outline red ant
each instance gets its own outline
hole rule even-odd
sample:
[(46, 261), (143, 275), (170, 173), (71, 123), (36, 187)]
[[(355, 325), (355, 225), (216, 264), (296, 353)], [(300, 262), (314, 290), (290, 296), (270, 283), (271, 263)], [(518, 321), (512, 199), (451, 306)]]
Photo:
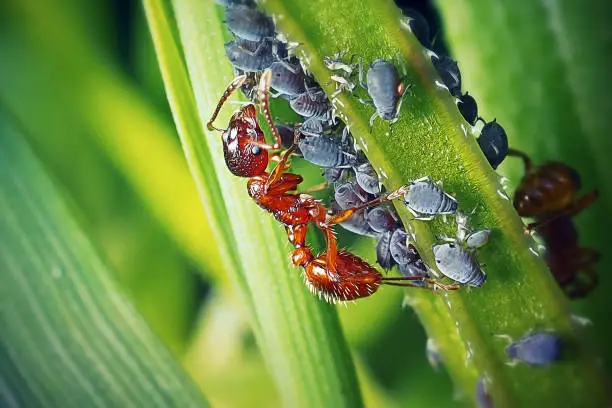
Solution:
[[(550, 162), (534, 167), (530, 158), (525, 153), (509, 148), (509, 155), (522, 158), (525, 168), (525, 174), (515, 194), (513, 204), (519, 215), (525, 217), (533, 217), (536, 221), (526, 226), (526, 232), (537, 231), (547, 245), (546, 260), (556, 280), (570, 299), (584, 297), (597, 286), (598, 279), (594, 268), (601, 255), (593, 249), (578, 246), (578, 234), (572, 221), (572, 217), (591, 205), (598, 196), (598, 191), (594, 190), (577, 199), (577, 193), (581, 184), (579, 175), (574, 169), (560, 162)], [(579, 275), (581, 271), (585, 273), (588, 280), (584, 282)]]
[[(262, 154), (263, 150), (278, 150), (281, 145), (281, 138), (273, 122), (268, 103), (271, 74), (269, 70), (262, 74), (258, 94), (267, 123), (276, 142), (270, 145), (265, 142), (263, 133), (257, 121), (255, 105), (248, 104), (239, 109), (231, 118), (227, 129), (218, 129), (212, 125), (222, 106), (229, 97), (246, 79), (244, 75), (236, 77), (227, 87), (207, 125), (209, 130), (216, 130), (222, 133), (223, 148), (227, 167), (237, 176), (249, 178), (247, 186), (249, 195), (260, 207), (269, 212), (286, 228), (289, 240), (295, 248), (291, 259), (294, 265), (303, 267), (306, 282), (310, 289), (331, 302), (352, 300), (373, 294), (381, 284), (403, 286), (421, 287), (409, 281), (425, 282), (425, 289), (438, 290), (458, 290), (458, 285), (445, 285), (423, 277), (385, 277), (367, 262), (350, 252), (338, 250), (332, 226), (345, 220), (361, 209), (388, 201), (403, 195), (405, 187), (357, 207), (347, 209), (333, 215), (328, 215), (327, 210), (320, 202), (310, 195), (296, 192), (297, 187), (303, 180), (301, 176), (287, 172), (290, 158), (296, 148), (299, 132), (295, 131), (293, 145), (281, 154), (279, 161), (270, 173), (265, 172), (269, 159), (268, 154)], [(323, 232), (326, 239), (327, 251), (315, 257), (306, 243), (306, 234), (310, 221)]]

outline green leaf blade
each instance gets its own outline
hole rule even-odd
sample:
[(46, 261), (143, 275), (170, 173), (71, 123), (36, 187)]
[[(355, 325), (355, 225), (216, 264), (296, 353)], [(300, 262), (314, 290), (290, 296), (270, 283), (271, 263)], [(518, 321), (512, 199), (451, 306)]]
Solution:
[(111, 279), (108, 270), (89, 241), (72, 218), (53, 185), (17, 131), (9, 125), (6, 116), (2, 116), (0, 122), (0, 208), (2, 212), (0, 249), (3, 283), (0, 293), (0, 318), (2, 322), (0, 377), (9, 382), (0, 393), (7, 406), (16, 402), (29, 406), (156, 406), (197, 407), (206, 405), (201, 395), (176, 361), (151, 332)]
[[(390, 136), (387, 123), (378, 122), (370, 134), (367, 121), (374, 111), (361, 105), (353, 95), (339, 94), (335, 105), (390, 191), (411, 180), (425, 176), (444, 181), (444, 188), (458, 198), (461, 210), (468, 212), (477, 207), (472, 223), (474, 228), (492, 228), (491, 243), (477, 253), (479, 261), (486, 263), (489, 279), (482, 288), (434, 297), (429, 294), (411, 292), (412, 303), (431, 337), (437, 341), (448, 370), (465, 395), (473, 400), (476, 380), (481, 377), (488, 378), (495, 403), (504, 406), (520, 406), (534, 401), (597, 405), (608, 399), (599, 370), (594, 359), (570, 321), (568, 304), (545, 268), (544, 262), (528, 250), (534, 244), (523, 232), (523, 225), (509, 201), (501, 197), (499, 176), (490, 168), (448, 92), (436, 86), (437, 76), (424, 51), (410, 34), (402, 30), (399, 20), (399, 12), (391, 2), (362, 1), (358, 4), (342, 1), (285, 2), (278, 0), (267, 0), (263, 7), (273, 14), (280, 30), (288, 35), (289, 39), (301, 43), (297, 53), (329, 96), (334, 90), (331, 74), (323, 64), (323, 57), (339, 52), (362, 56), (368, 63), (377, 58), (391, 59), (399, 53), (407, 65), (407, 81), (412, 87), (399, 119)], [(525, 368), (512, 369), (506, 366), (505, 343), (495, 338), (493, 334), (508, 334), (517, 339), (536, 328), (552, 329), (579, 349), (570, 361), (564, 361), (539, 372)], [(427, 262), (433, 264), (431, 249), (437, 235), (455, 235), (455, 225), (436, 221), (428, 223), (413, 222), (406, 208), (395, 205), (406, 224), (412, 223), (417, 235), (416, 245)], [(543, 383), (543, 388), (535, 390), (529, 386), (534, 383)], [(573, 373), (578, 369), (584, 374), (577, 378)], [(592, 399), (584, 402), (585, 392)]]
[[(198, 132), (181, 134), (183, 147), (196, 182), (207, 172), (214, 171), (218, 179), (219, 195), (225, 206), (228, 217), (219, 219), (231, 233), (231, 245), (239, 261), (238, 266), (230, 271), (246, 299), (257, 341), (286, 406), (362, 406), (361, 398), (353, 364), (340, 328), (337, 316), (332, 306), (322, 303), (308, 292), (299, 276), (299, 271), (290, 265), (289, 255), (291, 251), (284, 231), (271, 215), (265, 213), (250, 200), (246, 191), (246, 179), (235, 178), (225, 166), (219, 134), (201, 131), (233, 75), (223, 51), (222, 27), (217, 17), (217, 7), (211, 2), (180, 0), (172, 2), (188, 73), (176, 61), (179, 51), (172, 38), (172, 30), (163, 3), (155, 0), (146, 0), (145, 5), (150, 27), (155, 32), (153, 36), (167, 93), (171, 99), (183, 92), (190, 92), (198, 106), (185, 106), (173, 114), (189, 116), (200, 123)], [(188, 77), (193, 90), (178, 86), (177, 76)], [(218, 123), (229, 122), (229, 109), (224, 109), (218, 119)]]

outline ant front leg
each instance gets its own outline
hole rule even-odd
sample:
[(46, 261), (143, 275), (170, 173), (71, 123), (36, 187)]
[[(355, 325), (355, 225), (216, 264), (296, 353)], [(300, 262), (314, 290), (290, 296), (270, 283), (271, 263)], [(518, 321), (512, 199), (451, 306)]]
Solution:
[(563, 215), (572, 216), (576, 215), (586, 208), (593, 204), (593, 203), (598, 197), (599, 193), (597, 189), (588, 193), (572, 204), (570, 208), (543, 220), (539, 222), (530, 223), (525, 229), (525, 233), (529, 234), (533, 231), (537, 230), (538, 228), (551, 222)]
[[(276, 190), (276, 186), (283, 178), (285, 183), (289, 181), (286, 176), (290, 174), (285, 174), (289, 167), (289, 161), (291, 156), (296, 149), (297, 146), (295, 140), (297, 140), (298, 132), (296, 129), (294, 142), (291, 147), (282, 153), (280, 160), (276, 165), (270, 174), (269, 174), (265, 184), (264, 191), (269, 195), (271, 191)], [(293, 176), (293, 188), (284, 189), (287, 191), (297, 188), (297, 185), (302, 182), (302, 177), (298, 175), (290, 175)]]
[(273, 121), (269, 106), (270, 94), (270, 89), (272, 77), (272, 71), (268, 68), (261, 76), (258, 92), (258, 97), (262, 105), (262, 109), (267, 123), (271, 131), (274, 138), (274, 144), (270, 145), (264, 144), (260, 144), (261, 147), (267, 150), (279, 150), (282, 144), (280, 135)]
[(212, 124), (218, 115), (224, 103), (226, 102), (230, 95), (246, 81), (247, 77), (246, 75), (240, 75), (235, 78), (230, 83), (227, 87), (218, 103), (215, 110), (207, 123), (207, 129), (210, 131), (215, 130), (220, 132), (224, 132), (225, 130), (217, 128)]
[(517, 157), (522, 159), (524, 163), (525, 173), (529, 173), (533, 166), (533, 164), (531, 160), (527, 154), (521, 151), (512, 148), (508, 148), (508, 156), (512, 156)]

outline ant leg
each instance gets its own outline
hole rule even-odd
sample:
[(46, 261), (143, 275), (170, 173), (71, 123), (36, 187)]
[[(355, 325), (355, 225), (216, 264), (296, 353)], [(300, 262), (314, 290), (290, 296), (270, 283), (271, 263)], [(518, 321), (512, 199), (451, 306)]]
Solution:
[(247, 77), (246, 75), (239, 75), (230, 82), (223, 94), (217, 105), (215, 110), (207, 123), (207, 128), (209, 131), (216, 130), (220, 132), (224, 132), (225, 130), (217, 128), (213, 125), (213, 123), (221, 109), (224, 103), (226, 102), (230, 95), (246, 81)]
[(531, 170), (533, 165), (531, 160), (527, 154), (521, 151), (512, 148), (508, 148), (508, 156), (512, 156), (521, 158), (523, 160), (525, 169), (525, 173), (527, 173)]
[(318, 184), (308, 188), (308, 189), (303, 190), (302, 193), (310, 193), (320, 191), (328, 188), (329, 186), (330, 185), (326, 182), (321, 182), (323, 183)]
[(275, 150), (280, 149), (281, 145), (281, 137), (278, 130), (273, 122), (272, 117), (270, 110), (269, 103), (271, 81), (272, 77), (272, 73), (270, 69), (267, 69), (262, 75), (260, 81), (258, 92), (258, 96), (261, 103), (263, 112), (267, 123), (271, 131), (275, 141), (274, 144), (269, 146), (268, 150)]
[[(295, 131), (294, 141), (291, 147), (284, 152), (283, 153), (280, 160), (268, 176), (264, 189), (265, 189), (266, 193), (270, 190), (270, 188), (281, 180), (282, 175), (288, 170), (289, 166), (289, 161), (291, 156), (296, 149), (296, 140), (297, 142), (299, 133), (297, 129)], [(298, 176), (300, 181), (301, 183), (301, 176)]]
[(336, 266), (337, 252), (337, 239), (333, 230), (327, 223), (320, 222), (316, 224), (323, 232), (325, 236), (326, 240), (326, 245), (327, 249), (326, 256), (326, 265), (329, 272), (335, 276), (337, 276)]
[(580, 257), (580, 261), (572, 268), (576, 271), (576, 275), (581, 271), (585, 274), (586, 280), (580, 280), (581, 276), (575, 276), (574, 277), (570, 284), (565, 286), (564, 290), (568, 297), (572, 299), (581, 298), (585, 296), (597, 287), (598, 283), (598, 276), (595, 269), (595, 264), (601, 257), (598, 251), (588, 248), (579, 248), (578, 251)]

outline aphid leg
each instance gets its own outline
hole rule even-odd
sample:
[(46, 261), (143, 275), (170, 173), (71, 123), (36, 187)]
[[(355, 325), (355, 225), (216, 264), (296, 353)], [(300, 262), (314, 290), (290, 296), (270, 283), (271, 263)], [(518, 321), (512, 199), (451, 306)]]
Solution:
[(371, 133), (373, 128), (375, 119), (379, 116), (378, 111), (374, 112), (369, 121), (369, 132)]
[[(363, 79), (363, 59), (361, 56), (357, 56), (358, 61), (357, 65), (358, 63), (359, 82), (362, 87), (367, 91), (368, 91), (368, 87), (366, 83)], [(351, 62), (352, 62), (352, 58), (356, 56), (354, 54), (351, 58)]]
[(281, 137), (273, 121), (270, 110), (269, 103), (269, 93), (272, 76), (272, 71), (268, 69), (262, 74), (258, 91), (258, 95), (266, 121), (271, 131), (275, 141), (273, 145), (260, 145), (260, 147), (270, 150), (276, 150), (281, 148)]
[(525, 172), (527, 173), (532, 169), (533, 165), (531, 160), (528, 155), (521, 151), (512, 148), (508, 148), (508, 156), (512, 156), (521, 158), (523, 160), (524, 164)]
[(215, 130), (220, 132), (224, 132), (225, 130), (217, 128), (213, 125), (213, 123), (221, 109), (224, 103), (226, 102), (230, 95), (246, 81), (247, 77), (246, 75), (240, 75), (233, 79), (227, 87), (217, 105), (211, 117), (207, 123), (207, 129), (210, 131)]

